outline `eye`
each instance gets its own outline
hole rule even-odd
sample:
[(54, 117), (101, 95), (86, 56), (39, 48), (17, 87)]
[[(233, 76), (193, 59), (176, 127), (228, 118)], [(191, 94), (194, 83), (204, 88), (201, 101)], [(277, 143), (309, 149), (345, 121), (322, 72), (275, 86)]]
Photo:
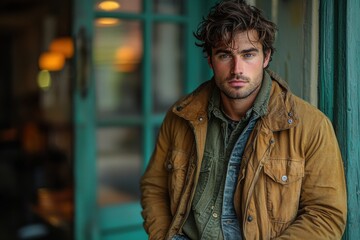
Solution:
[(246, 53), (242, 56), (245, 58), (250, 58), (254, 57), (254, 54), (252, 53)]
[(224, 60), (232, 57), (231, 56), (231, 55), (227, 53), (222, 53), (224, 54), (220, 54), (219, 57), (220, 59), (224, 59)]

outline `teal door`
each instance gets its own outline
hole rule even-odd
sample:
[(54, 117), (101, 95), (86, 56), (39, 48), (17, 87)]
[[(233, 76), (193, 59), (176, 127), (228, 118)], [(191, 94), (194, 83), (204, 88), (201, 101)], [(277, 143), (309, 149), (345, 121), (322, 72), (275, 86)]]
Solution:
[(205, 62), (200, 49), (195, 47), (193, 35), (200, 18), (200, 2), (187, 0), (135, 0), (104, 1), (96, 0), (91, 3), (84, 0), (76, 0), (74, 10), (74, 37), (76, 44), (76, 54), (74, 64), (74, 116), (75, 138), (75, 239), (148, 239), (142, 227), (139, 181), (154, 146), (158, 129), (166, 111), (173, 102), (192, 89), (205, 79), (201, 77)]

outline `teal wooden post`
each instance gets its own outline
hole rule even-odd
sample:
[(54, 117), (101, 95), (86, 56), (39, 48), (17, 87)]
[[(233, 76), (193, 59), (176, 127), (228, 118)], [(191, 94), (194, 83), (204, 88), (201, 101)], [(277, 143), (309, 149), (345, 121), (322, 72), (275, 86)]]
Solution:
[[(74, 65), (74, 79), (73, 86), (74, 92), (73, 96), (74, 136), (74, 181), (75, 187), (74, 191), (75, 197), (74, 204), (75, 208), (74, 221), (74, 239), (79, 240), (95, 240), (99, 239), (98, 232), (96, 194), (96, 151), (94, 147), (96, 145), (94, 135), (95, 137), (95, 87), (93, 75), (91, 71), (92, 58), (91, 54), (93, 29), (93, 6), (92, 1), (82, 0), (78, 0), (74, 2), (74, 12), (73, 33), (76, 49)], [(80, 42), (80, 33), (83, 29), (84, 37)], [(84, 79), (80, 75), (85, 75)]]
[(143, 170), (145, 170), (152, 151), (153, 147), (150, 143), (153, 141), (154, 135), (153, 124), (151, 123), (152, 105), (153, 105), (152, 98), (152, 76), (151, 55), (152, 57), (151, 51), (152, 39), (153, 23), (150, 19), (152, 19), (152, 1), (143, 1), (144, 7), (144, 13), (145, 11), (147, 21), (143, 21), (144, 53), (144, 60), (145, 64), (143, 66), (143, 86), (142, 90), (143, 100), (143, 115), (144, 121), (142, 126), (143, 128), (143, 153), (143, 157), (145, 160), (143, 166)]
[(348, 197), (348, 219), (347, 230), (344, 239), (360, 239), (360, 230), (359, 226), (360, 222), (360, 193), (359, 189), (360, 181), (359, 177), (360, 169), (360, 152), (359, 148), (360, 140), (360, 121), (359, 117), (360, 109), (360, 89), (359, 85), (360, 75), (359, 67), (360, 63), (360, 29), (359, 27), (360, 17), (358, 13), (360, 9), (360, 1), (356, 0), (342, 0), (338, 2), (340, 24), (338, 33), (340, 46), (337, 48), (339, 52), (339, 67), (337, 83), (337, 97), (334, 101), (338, 103), (336, 107), (338, 123), (336, 127), (339, 133), (339, 140), (343, 153), (346, 169)]
[(360, 120), (359, 116), (360, 110), (360, 89), (359, 85), (360, 73), (359, 69), (360, 59), (360, 29), (358, 26), (360, 19), (358, 12), (360, 9), (360, 2), (357, 0), (344, 0), (336, 1), (322, 0), (320, 6), (321, 29), (320, 34), (320, 74), (319, 78), (320, 82), (320, 107), (328, 116), (332, 118), (344, 161), (347, 182), (348, 210), (348, 219), (346, 231), (343, 238), (351, 240), (356, 239), (360, 239), (360, 230), (359, 226), (360, 220), (360, 193), (359, 189), (360, 181), (359, 177), (360, 169), (360, 151), (359, 147), (360, 141)]
[(334, 62), (335, 56), (334, 58), (335, 46), (334, 42), (335, 40), (335, 27), (334, 4), (334, 0), (320, 1), (320, 31), (319, 38), (320, 36), (319, 53), (319, 63), (320, 67), (319, 72), (319, 108), (331, 119), (329, 120), (333, 120), (334, 94), (334, 66), (335, 68)]

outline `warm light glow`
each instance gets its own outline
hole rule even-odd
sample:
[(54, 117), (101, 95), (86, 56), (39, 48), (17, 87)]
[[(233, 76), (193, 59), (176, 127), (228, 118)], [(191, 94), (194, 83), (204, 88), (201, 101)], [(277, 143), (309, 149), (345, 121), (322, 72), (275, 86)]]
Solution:
[(39, 59), (39, 65), (40, 69), (44, 70), (53, 71), (58, 71), (62, 69), (65, 63), (65, 58), (63, 54), (62, 53), (54, 52), (46, 52), (42, 53)]
[(112, 0), (103, 0), (105, 1), (101, 1), (98, 5), (98, 7), (100, 10), (107, 11), (111, 11), (118, 10), (120, 8), (120, 4), (116, 1)]
[(49, 50), (53, 52), (58, 52), (63, 54), (66, 58), (70, 58), (73, 56), (74, 52), (74, 47), (73, 43), (72, 38), (68, 37), (61, 37), (63, 38), (58, 38), (53, 40), (50, 45)]
[(120, 23), (120, 20), (115, 18), (100, 18), (96, 20), (96, 25), (99, 26), (114, 26)]
[(116, 52), (116, 61), (115, 63), (118, 70), (122, 72), (133, 72), (136, 68), (138, 64), (140, 61), (139, 57), (135, 51), (130, 47), (120, 47)]
[(47, 89), (51, 86), (51, 76), (49, 71), (47, 70), (43, 70), (39, 72), (38, 75), (37, 81), (39, 88), (46, 90)]

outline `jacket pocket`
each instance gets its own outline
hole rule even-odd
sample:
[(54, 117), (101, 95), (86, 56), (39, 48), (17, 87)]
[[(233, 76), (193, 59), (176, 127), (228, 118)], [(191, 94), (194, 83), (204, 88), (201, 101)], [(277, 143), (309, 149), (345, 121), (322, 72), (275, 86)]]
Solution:
[(170, 199), (171, 210), (172, 214), (175, 214), (176, 209), (179, 203), (182, 191), (184, 187), (187, 171), (187, 167), (190, 161), (190, 156), (188, 153), (181, 151), (174, 150), (170, 152), (166, 162), (165, 163), (165, 167), (167, 170), (169, 175), (168, 180), (168, 187)]
[(271, 221), (276, 222), (276, 225), (290, 222), (294, 220), (298, 211), (302, 180), (304, 173), (304, 160), (286, 159), (278, 159), (270, 158), (268, 162), (264, 165), (265, 179), (266, 197), (268, 213)]

